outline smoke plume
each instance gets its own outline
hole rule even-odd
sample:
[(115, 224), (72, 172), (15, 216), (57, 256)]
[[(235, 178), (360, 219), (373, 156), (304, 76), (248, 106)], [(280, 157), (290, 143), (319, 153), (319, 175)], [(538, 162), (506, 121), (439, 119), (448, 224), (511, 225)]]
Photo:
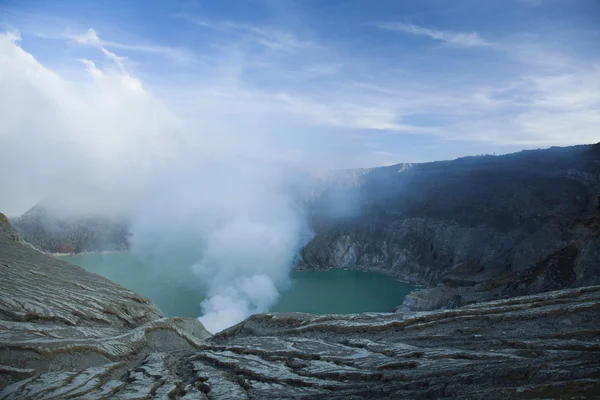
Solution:
[[(238, 322), (252, 313), (267, 311), (288, 283), (288, 274), (298, 250), (310, 237), (303, 202), (296, 194), (304, 180), (296, 165), (300, 149), (316, 147), (295, 135), (304, 128), (297, 123), (297, 116), (264, 107), (256, 109), (251, 98), (246, 103), (226, 104), (222, 97), (195, 97), (186, 102), (193, 110), (169, 106), (165, 98), (158, 99), (127, 66), (126, 60), (103, 48), (100, 39), (92, 42), (105, 58), (103, 62), (84, 59), (78, 66), (85, 76), (69, 79), (42, 64), (22, 48), (18, 33), (0, 34), (0, 110), (0, 146), (3, 150), (0, 169), (12, 172), (2, 174), (2, 186), (11, 196), (4, 198), (3, 207), (11, 214), (21, 213), (42, 199), (52, 199), (46, 202), (62, 217), (93, 213), (117, 216), (132, 222), (131, 251), (151, 258), (172, 276), (189, 277), (192, 270), (198, 286), (206, 289), (209, 296), (202, 304), (201, 320), (213, 333)], [(242, 91), (241, 83), (234, 84), (228, 77), (227, 90)], [(212, 91), (205, 87), (203, 93)]]
[[(162, 258), (162, 262), (176, 274), (180, 268), (192, 268), (200, 286), (208, 293), (208, 297), (202, 304), (201, 320), (209, 331), (216, 332), (234, 324), (255, 313), (266, 312), (278, 298), (280, 290), (288, 285), (288, 275), (298, 251), (310, 237), (304, 203), (295, 193), (296, 181), (301, 175), (280, 164), (251, 159), (193, 163), (189, 162), (172, 173), (168, 182), (158, 182), (147, 196), (145, 207), (138, 210), (133, 229), (133, 250), (147, 254), (156, 253), (160, 256), (177, 254), (177, 257)], [(174, 265), (172, 260), (186, 260), (180, 265)], [(173, 210), (173, 214), (165, 216), (164, 210)]]

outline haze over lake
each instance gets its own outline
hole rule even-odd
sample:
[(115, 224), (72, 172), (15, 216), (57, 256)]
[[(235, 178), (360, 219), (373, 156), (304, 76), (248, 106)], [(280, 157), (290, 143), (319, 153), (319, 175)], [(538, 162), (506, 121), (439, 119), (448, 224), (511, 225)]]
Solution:
[[(336, 313), (385, 312), (401, 304), (404, 298), (411, 290), (411, 285), (397, 281), (390, 277), (378, 273), (334, 269), (326, 271), (311, 272), (305, 271), (292, 271), (290, 287), (282, 292), (277, 302), (269, 311), (276, 312), (304, 312), (317, 314)], [(132, 253), (108, 253), (104, 254), (83, 254), (58, 258), (80, 266), (91, 272), (98, 274), (147, 297), (157, 305), (166, 316), (197, 317), (201, 314), (200, 304), (206, 297), (206, 290), (190, 270), (187, 274), (178, 269), (176, 274), (170, 274), (168, 266), (160, 268)]]

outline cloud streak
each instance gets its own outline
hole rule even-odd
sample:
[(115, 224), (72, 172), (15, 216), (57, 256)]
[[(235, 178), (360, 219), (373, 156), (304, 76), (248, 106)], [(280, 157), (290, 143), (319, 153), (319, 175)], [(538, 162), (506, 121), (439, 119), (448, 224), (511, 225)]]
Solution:
[(476, 47), (489, 46), (492, 44), (485, 40), (478, 34), (474, 32), (467, 32), (469, 33), (438, 30), (429, 29), (418, 25), (395, 22), (382, 22), (374, 24), (379, 28), (385, 30), (406, 33), (417, 36), (424, 36), (435, 40), (444, 42), (451, 45), (463, 47)]
[(28, 34), (42, 39), (63, 41), (64, 40), (72, 41), (80, 44), (94, 46), (98, 48), (104, 48), (103, 52), (109, 51), (108, 49), (118, 50), (161, 57), (172, 61), (181, 66), (192, 64), (196, 61), (197, 57), (194, 53), (184, 48), (173, 46), (152, 45), (141, 43), (128, 43), (101, 39), (93, 28), (89, 28), (87, 31), (80, 33), (75, 33), (71, 30), (62, 30), (58, 32), (51, 30), (46, 32), (35, 29), (27, 31)]
[(235, 32), (245, 34), (255, 42), (263, 46), (274, 50), (290, 52), (317, 50), (324, 50), (324, 48), (311, 41), (299, 39), (295, 34), (284, 30), (258, 26), (227, 20), (213, 21), (197, 18), (184, 14), (176, 14), (175, 17), (188, 21), (200, 27), (212, 29), (223, 32)]

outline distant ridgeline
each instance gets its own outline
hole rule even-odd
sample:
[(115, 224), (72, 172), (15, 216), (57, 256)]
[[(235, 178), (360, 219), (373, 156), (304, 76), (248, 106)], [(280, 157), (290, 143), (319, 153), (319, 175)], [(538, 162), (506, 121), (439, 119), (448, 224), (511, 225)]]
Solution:
[(120, 221), (105, 216), (89, 214), (73, 217), (62, 217), (56, 216), (50, 212), (42, 204), (38, 204), (21, 216), (10, 221), (24, 240), (41, 250), (54, 253), (72, 253), (127, 250), (129, 246), (128, 239), (130, 235), (129, 224), (125, 221)]
[(372, 169), (336, 172), (324, 177), (312, 201), (312, 224), (315, 237), (300, 253), (299, 268), (312, 270), (346, 268), (384, 272), (430, 288), (411, 293), (403, 303), (412, 310), (447, 308), (487, 300), (600, 283), (600, 144), (532, 150), (507, 155), (467, 157), (455, 160), (416, 164), (400, 164)]

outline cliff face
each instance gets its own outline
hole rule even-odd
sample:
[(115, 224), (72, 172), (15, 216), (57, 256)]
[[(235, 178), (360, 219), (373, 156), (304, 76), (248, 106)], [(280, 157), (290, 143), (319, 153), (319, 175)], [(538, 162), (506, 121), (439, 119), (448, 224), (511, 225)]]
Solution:
[(12, 220), (12, 224), (24, 240), (42, 250), (53, 253), (71, 253), (127, 250), (129, 246), (128, 240), (130, 235), (128, 222), (101, 215), (88, 214), (76, 216), (62, 216), (41, 202), (21, 216)]
[[(443, 307), (453, 307), (478, 301), (600, 283), (600, 144), (524, 152), (505, 156), (472, 157), (446, 162), (395, 166), (359, 171), (354, 176), (331, 179), (315, 197), (313, 217), (316, 235), (302, 252), (298, 267), (304, 269), (339, 267), (381, 271), (431, 288), (408, 296), (404, 304), (414, 310), (428, 310)], [(346, 214), (331, 214), (335, 204), (343, 204)]]
[(105, 279), (41, 253), (24, 243), (0, 213), (0, 399), (255, 399), (308, 398), (312, 399), (413, 398), (429, 399), (452, 398), (496, 399), (517, 398), (578, 398), (600, 396), (600, 361), (597, 356), (600, 346), (600, 286), (564, 290), (474, 305), (447, 311), (315, 316), (294, 313), (257, 315), (212, 337), (196, 319), (166, 318), (146, 299)]

